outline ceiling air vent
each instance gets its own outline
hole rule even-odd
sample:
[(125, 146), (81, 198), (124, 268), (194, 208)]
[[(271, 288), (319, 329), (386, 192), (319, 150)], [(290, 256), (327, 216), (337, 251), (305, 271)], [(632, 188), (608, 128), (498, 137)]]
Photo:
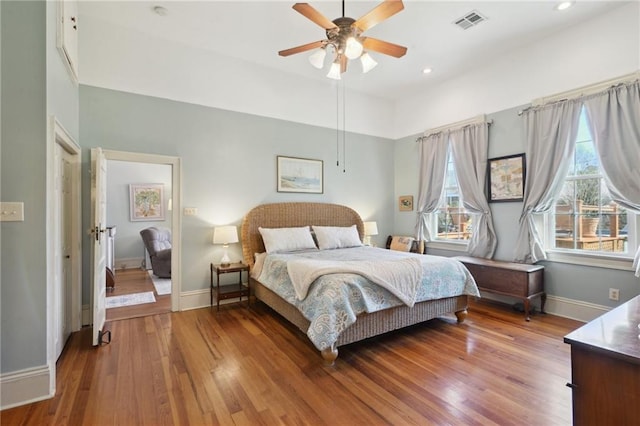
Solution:
[(479, 24), (487, 19), (478, 12), (476, 11), (471, 11), (464, 16), (456, 20), (454, 24), (465, 30)]

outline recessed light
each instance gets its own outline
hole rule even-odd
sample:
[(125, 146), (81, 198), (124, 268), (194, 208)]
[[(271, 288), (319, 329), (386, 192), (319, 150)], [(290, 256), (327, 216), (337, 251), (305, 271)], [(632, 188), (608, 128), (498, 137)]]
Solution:
[(432, 68), (425, 68), (422, 70), (423, 74), (429, 74), (433, 71)]
[(157, 15), (162, 16), (166, 16), (168, 13), (168, 9), (164, 8), (166, 7), (159, 6), (155, 6), (154, 5), (153, 10)]
[(560, 2), (555, 6), (555, 10), (560, 11), (562, 11), (572, 7), (575, 2), (573, 1), (562, 1), (564, 2)]

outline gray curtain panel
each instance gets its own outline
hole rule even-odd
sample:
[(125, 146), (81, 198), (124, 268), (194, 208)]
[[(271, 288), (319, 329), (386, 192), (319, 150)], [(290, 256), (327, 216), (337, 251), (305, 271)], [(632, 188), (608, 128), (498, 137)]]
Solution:
[[(622, 206), (640, 214), (640, 166), (638, 162), (640, 158), (640, 82), (636, 80), (632, 83), (615, 86), (602, 93), (586, 97), (584, 103), (589, 119), (589, 124), (604, 172), (606, 185), (613, 199)], [(634, 265), (635, 275), (640, 277), (640, 245), (634, 257)]]
[(549, 212), (562, 186), (574, 151), (582, 102), (569, 100), (529, 109), (522, 114), (524, 118), (526, 163), (527, 176), (525, 184), (519, 232), (516, 243), (514, 261), (524, 263), (534, 263), (547, 257), (533, 215)]
[(417, 221), (415, 231), (416, 238), (421, 241), (432, 241), (433, 235), (437, 235), (437, 228), (435, 231), (430, 229), (429, 214), (435, 212), (440, 201), (444, 187), (447, 161), (448, 141), (448, 134), (442, 132), (431, 135), (419, 139), (419, 188), (417, 210)]
[(486, 181), (488, 149), (488, 122), (466, 126), (450, 133), (450, 141), (464, 208), (473, 214), (473, 231), (467, 250), (468, 254), (475, 257), (492, 258), (497, 245), (497, 239), (494, 228), (491, 214), (484, 190)]

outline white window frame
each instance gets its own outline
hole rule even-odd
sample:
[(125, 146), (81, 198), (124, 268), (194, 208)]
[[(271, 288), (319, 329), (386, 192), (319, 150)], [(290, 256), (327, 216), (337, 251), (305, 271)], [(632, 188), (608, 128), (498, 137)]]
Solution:
[[(640, 229), (640, 215), (629, 212), (627, 214), (627, 246), (630, 250), (626, 253), (621, 253), (597, 251), (592, 252), (584, 250), (559, 248), (555, 247), (556, 232), (555, 227), (554, 209), (547, 214), (537, 215), (533, 218), (538, 230), (543, 230), (543, 240), (548, 261), (579, 265), (600, 267), (613, 269), (633, 271), (633, 261), (640, 239), (638, 232)], [(587, 178), (594, 177), (603, 178), (601, 174), (596, 175), (581, 175), (580, 178)]]
[[(462, 252), (467, 252), (468, 245), (470, 240), (455, 240), (440, 238), (438, 238), (438, 214), (434, 212), (429, 215), (431, 227), (434, 231), (433, 240), (427, 243), (428, 248)], [(455, 168), (455, 163), (452, 154), (450, 144), (447, 159), (447, 170), (448, 168), (448, 163), (452, 162)], [(446, 201), (445, 195), (447, 191), (446, 179), (443, 192), (438, 208), (441, 208), (442, 203)], [(461, 202), (462, 200), (459, 183), (458, 185), (458, 196)], [(472, 215), (468, 211), (467, 214)], [(457, 175), (456, 180), (457, 182)]]

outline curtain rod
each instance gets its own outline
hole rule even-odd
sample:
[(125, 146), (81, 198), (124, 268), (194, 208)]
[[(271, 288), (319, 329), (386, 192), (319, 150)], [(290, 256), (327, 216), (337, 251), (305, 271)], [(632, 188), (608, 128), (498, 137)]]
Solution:
[(517, 112), (519, 116), (530, 109), (534, 107), (540, 106), (570, 99), (574, 99), (604, 91), (620, 84), (634, 81), (640, 79), (640, 70), (635, 72), (611, 79), (588, 85), (578, 88), (548, 96), (535, 99), (531, 102), (531, 106)]
[(427, 130), (423, 133), (422, 137), (418, 138), (419, 140), (430, 135), (442, 132), (449, 131), (457, 130), (470, 125), (484, 123), (491, 124), (494, 120), (487, 120), (485, 114), (482, 114), (475, 117), (448, 124)]

